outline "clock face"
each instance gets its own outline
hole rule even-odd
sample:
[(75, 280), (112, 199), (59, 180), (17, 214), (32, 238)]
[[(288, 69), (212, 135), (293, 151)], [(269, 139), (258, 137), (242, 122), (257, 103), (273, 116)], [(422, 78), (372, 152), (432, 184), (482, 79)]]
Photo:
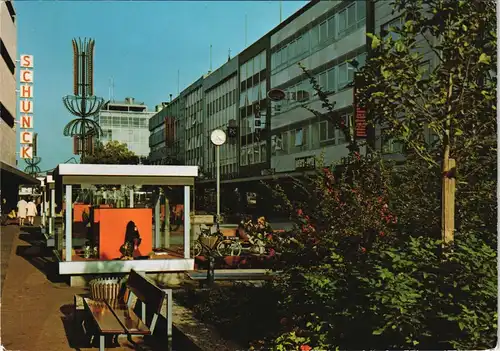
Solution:
[(211, 134), (211, 140), (213, 144), (219, 146), (225, 143), (226, 141), (226, 134), (223, 130), (219, 129), (215, 129)]

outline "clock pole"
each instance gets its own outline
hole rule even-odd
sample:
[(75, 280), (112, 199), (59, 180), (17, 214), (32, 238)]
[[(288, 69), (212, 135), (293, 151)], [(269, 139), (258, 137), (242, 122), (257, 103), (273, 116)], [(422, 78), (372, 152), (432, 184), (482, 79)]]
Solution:
[(216, 216), (217, 226), (217, 230), (219, 230), (220, 216), (220, 145), (216, 145), (216, 212), (217, 218)]

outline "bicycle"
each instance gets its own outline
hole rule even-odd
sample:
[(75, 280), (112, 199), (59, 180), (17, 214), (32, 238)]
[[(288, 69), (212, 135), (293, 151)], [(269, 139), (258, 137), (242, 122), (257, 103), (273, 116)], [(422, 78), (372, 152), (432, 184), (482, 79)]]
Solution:
[[(203, 229), (200, 225), (201, 233), (195, 241), (193, 247), (193, 257), (200, 256), (204, 252), (209, 254), (213, 251), (214, 247), (216, 252), (220, 257), (231, 256), (240, 256), (242, 250), (242, 246), (237, 237), (229, 237), (225, 236), (219, 231), (217, 231), (214, 236), (209, 229)], [(215, 238), (215, 242), (211, 244), (210, 240), (205, 240), (202, 240), (206, 238)], [(208, 245), (206, 242), (208, 241)]]

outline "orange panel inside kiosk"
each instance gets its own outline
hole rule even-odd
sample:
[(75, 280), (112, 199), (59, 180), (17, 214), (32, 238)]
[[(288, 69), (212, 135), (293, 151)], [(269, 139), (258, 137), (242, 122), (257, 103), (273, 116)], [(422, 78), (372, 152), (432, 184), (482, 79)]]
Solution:
[(94, 211), (94, 221), (99, 234), (99, 260), (108, 260), (119, 259), (122, 255), (119, 248), (124, 244), (126, 232), (130, 222), (133, 222), (141, 238), (141, 242), (138, 248), (134, 253), (134, 257), (141, 256), (148, 256), (152, 250), (152, 208), (96, 208)]
[(90, 216), (90, 205), (86, 204), (78, 203), (73, 204), (73, 237), (85, 237), (87, 232), (87, 228), (86, 227), (87, 223), (84, 217), (84, 213), (88, 214), (87, 215), (87, 220)]

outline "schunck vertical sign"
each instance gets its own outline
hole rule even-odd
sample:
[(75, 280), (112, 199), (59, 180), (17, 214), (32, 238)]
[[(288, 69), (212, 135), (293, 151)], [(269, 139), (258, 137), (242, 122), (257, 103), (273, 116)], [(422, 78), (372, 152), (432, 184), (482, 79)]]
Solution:
[(19, 92), (20, 100), (20, 119), (19, 123), (20, 129), (20, 158), (27, 159), (33, 159), (33, 149), (34, 135), (33, 131), (34, 125), (33, 112), (34, 74), (33, 70), (34, 64), (34, 60), (33, 55), (20, 55), (20, 88)]

